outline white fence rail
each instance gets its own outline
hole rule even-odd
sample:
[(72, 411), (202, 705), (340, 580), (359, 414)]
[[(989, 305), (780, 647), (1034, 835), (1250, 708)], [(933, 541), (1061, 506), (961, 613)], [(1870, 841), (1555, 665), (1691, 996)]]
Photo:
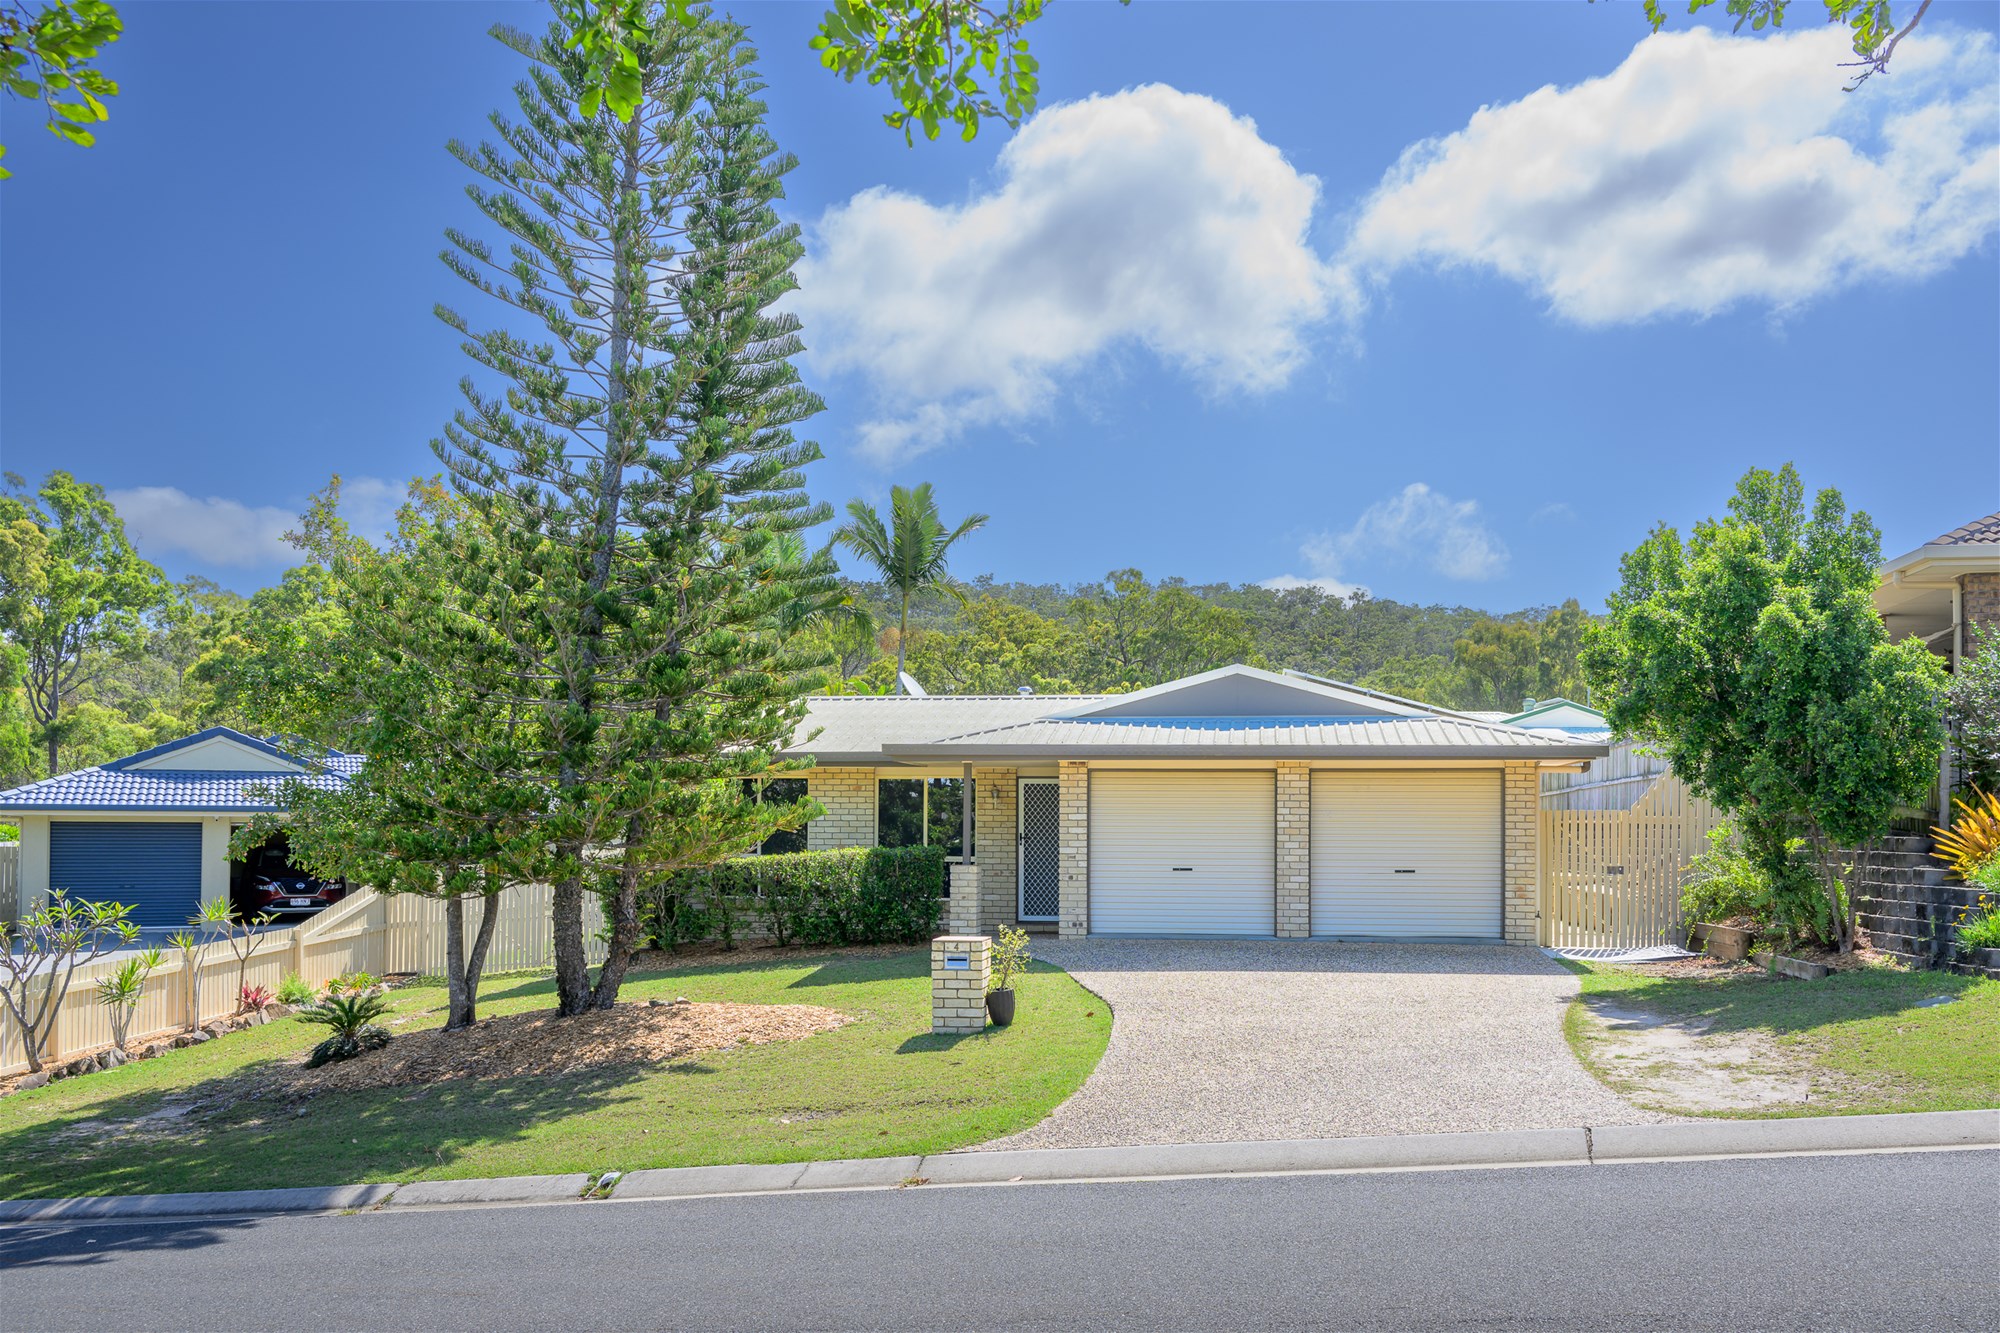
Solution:
[[(238, 984), (275, 989), (292, 972), (314, 986), (351, 972), (438, 974), (444, 969), (444, 905), (436, 900), (362, 890), (296, 926), (263, 930), (245, 967), (218, 934), (206, 944), (191, 974), (173, 949), (149, 977), (128, 1031), (128, 1042), (149, 1040), (236, 1012)], [(521, 886), (501, 894), (501, 915), (485, 968), (490, 972), (546, 967), (552, 962), (551, 890), (545, 886)], [(79, 968), (63, 1000), (43, 1055), (45, 1065), (112, 1044), (110, 1011), (97, 1001), (96, 980), (114, 971), (122, 960), (109, 956)], [(11, 1018), (0, 1018), (0, 1077), (29, 1069), (20, 1033)], [(594, 897), (585, 899), (586, 958), (595, 965), (608, 951), (598, 936), (603, 921)], [(479, 906), (468, 903), (467, 934), (477, 926)]]

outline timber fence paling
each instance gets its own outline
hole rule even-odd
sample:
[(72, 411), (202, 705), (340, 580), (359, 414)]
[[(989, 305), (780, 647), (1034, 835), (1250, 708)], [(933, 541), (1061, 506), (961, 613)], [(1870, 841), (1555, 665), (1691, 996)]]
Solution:
[(1540, 941), (1546, 946), (1563, 948), (1630, 948), (1683, 943), (1687, 925), (1681, 921), (1680, 892), (1688, 864), (1706, 847), (1706, 835), (1724, 816), (1670, 774), (1659, 774), (1627, 808), (1604, 809), (1600, 793), (1626, 783), (1621, 776), (1590, 792), (1559, 788), (1544, 792), (1541, 816), (1542, 862)]
[[(241, 982), (275, 992), (286, 974), (295, 972), (314, 988), (350, 972), (439, 974), (444, 970), (443, 902), (435, 899), (358, 890), (299, 924), (265, 929)], [(547, 968), (552, 958), (551, 891), (546, 885), (526, 885), (504, 890), (486, 972)], [(96, 980), (115, 971), (123, 961), (124, 952), (80, 966), (58, 1013), (44, 1064), (52, 1065), (113, 1043), (110, 1012), (97, 1001)], [(165, 948), (162, 964), (148, 976), (128, 1030), (127, 1044), (135, 1045), (188, 1029), (189, 986), (179, 952)], [(238, 960), (218, 932), (204, 948), (198, 969), (200, 1009), (197, 1024), (234, 1014), (238, 1005)], [(0, 1022), (0, 1078), (29, 1070), (20, 1032), (9, 1016)], [(609, 949), (600, 935), (604, 922), (600, 904), (591, 896), (583, 905), (587, 962), (601, 964)], [(468, 903), (467, 942), (477, 925), (478, 903)]]

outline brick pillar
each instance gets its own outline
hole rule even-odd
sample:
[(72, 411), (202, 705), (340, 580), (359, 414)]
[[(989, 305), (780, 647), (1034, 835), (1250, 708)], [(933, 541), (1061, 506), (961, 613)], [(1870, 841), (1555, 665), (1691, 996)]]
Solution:
[(808, 849), (816, 851), (847, 847), (875, 846), (877, 837), (876, 774), (873, 769), (849, 768), (814, 768), (806, 771), (808, 793), (825, 808), (825, 813), (806, 825)]
[(934, 938), (932, 954), (933, 1010), (932, 1033), (959, 1034), (982, 1032), (986, 1025), (985, 998), (990, 971), (990, 938), (976, 935), (947, 935)]
[(976, 796), (975, 856), (979, 865), (980, 901), (977, 929), (993, 929), (1002, 924), (1012, 924), (1017, 920), (1018, 792), (1016, 768), (975, 768), (974, 773)]
[(971, 935), (976, 933), (981, 912), (980, 884), (981, 880), (980, 869), (977, 865), (965, 862), (952, 862), (947, 865), (950, 893), (946, 906), (945, 921), (946, 930), (953, 935)]
[(1980, 649), (1974, 627), (1983, 627), (1989, 640), (2000, 634), (2000, 573), (1965, 574), (1960, 580), (1964, 654), (1968, 659)]
[(1083, 761), (1062, 761), (1059, 766), (1059, 801), (1061, 816), (1060, 847), (1060, 938), (1074, 938), (1089, 935), (1089, 772)]
[(1309, 765), (1298, 761), (1279, 761), (1276, 776), (1276, 932), (1280, 937), (1303, 938), (1311, 934), (1310, 844), (1311, 828), (1311, 782)]
[(1508, 944), (1533, 945), (1538, 942), (1540, 793), (1540, 768), (1535, 762), (1516, 762), (1505, 764), (1503, 795), (1504, 865), (1504, 938)]

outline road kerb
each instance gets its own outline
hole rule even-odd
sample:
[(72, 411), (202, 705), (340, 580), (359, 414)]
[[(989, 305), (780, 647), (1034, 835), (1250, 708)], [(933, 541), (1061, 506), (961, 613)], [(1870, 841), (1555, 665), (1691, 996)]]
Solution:
[(578, 1200), (591, 1178), (586, 1172), (555, 1175), (418, 1181), (398, 1188), (385, 1204), (388, 1208), (569, 1201)]
[(1692, 1123), (1608, 1126), (1592, 1130), (1593, 1158), (1598, 1163), (1710, 1156), (1857, 1151), (2000, 1145), (2000, 1109), (1966, 1111), (1760, 1120), (1717, 1120)]
[(373, 1207), (397, 1188), (392, 1183), (298, 1188), (0, 1201), (0, 1223), (16, 1223), (222, 1216), (226, 1215), (337, 1211)]

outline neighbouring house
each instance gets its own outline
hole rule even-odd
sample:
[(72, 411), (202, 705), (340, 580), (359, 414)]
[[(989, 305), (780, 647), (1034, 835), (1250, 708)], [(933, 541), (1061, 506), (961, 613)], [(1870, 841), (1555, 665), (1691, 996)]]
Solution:
[(322, 787), (339, 786), (360, 766), (360, 756), (334, 754), (322, 760), (300, 757), (277, 744), (224, 727), (214, 727), (118, 760), (0, 792), (0, 820), (19, 824), (18, 900), (22, 911), (33, 910), (54, 886), (81, 898), (119, 901), (133, 906), (132, 921), (152, 931), (184, 926), (205, 901), (228, 898), (244, 865), (229, 856), (230, 837), (249, 816), (277, 810), (270, 797), (274, 787), (292, 777)]
[[(1960, 662), (1975, 649), (1974, 628), (2000, 635), (2000, 511), (1970, 521), (1909, 552), (1887, 561), (1881, 568), (1873, 600), (1892, 638), (1918, 637), (1955, 672)], [(1941, 767), (1937, 812), (1940, 823), (1950, 820), (1949, 795), (1953, 785), (1953, 760), (1948, 748)]]
[(1345, 684), (1233, 665), (1122, 696), (842, 696), (814, 698), (794, 751), (817, 761), (801, 780), (827, 812), (805, 829), (810, 848), (938, 842), (954, 860), (951, 928), (983, 931), (1014, 923), (1080, 935), (1425, 939), (1536, 943), (1541, 775), (1581, 767), (1609, 751), (1602, 738), (1479, 719)]

